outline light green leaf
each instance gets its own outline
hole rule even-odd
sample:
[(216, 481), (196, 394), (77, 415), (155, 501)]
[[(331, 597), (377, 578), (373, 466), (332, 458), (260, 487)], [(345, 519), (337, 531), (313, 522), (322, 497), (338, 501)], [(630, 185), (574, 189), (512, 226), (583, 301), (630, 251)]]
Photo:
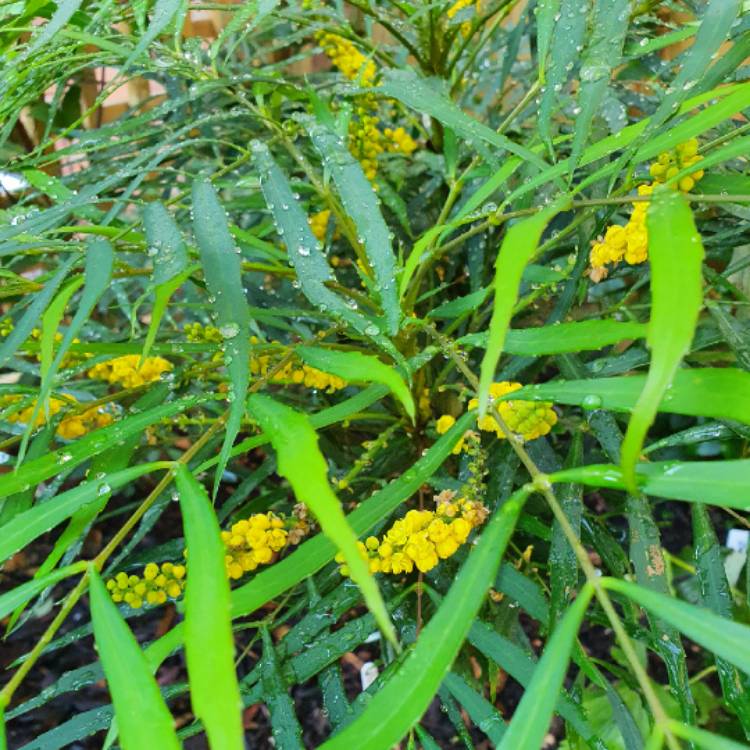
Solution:
[(536, 19), (537, 41), (538, 75), (540, 83), (544, 83), (546, 79), (546, 64), (553, 32), (555, 25), (555, 18), (559, 12), (560, 4), (560, 0), (539, 0), (535, 11)]
[[(619, 322), (611, 320), (592, 320), (586, 321), (561, 323), (542, 327), (517, 329), (508, 329), (503, 347), (508, 354), (532, 356), (595, 350), (626, 340), (644, 338), (647, 331), (647, 325), (634, 322)], [(487, 347), (488, 332), (465, 335), (456, 341), (460, 344), (479, 347)]]
[(160, 689), (151, 673), (144, 655), (134, 636), (118, 611), (96, 570), (92, 566), (89, 573), (90, 581), (90, 608), (97, 649), (106, 678), (114, 709), (123, 750), (142, 750), (147, 746), (167, 750), (178, 750), (181, 746), (174, 729), (174, 721), (162, 697)]
[(88, 503), (96, 501), (111, 491), (126, 485), (143, 475), (172, 466), (170, 462), (153, 462), (125, 469), (108, 475), (94, 481), (89, 481), (56, 496), (52, 502), (43, 503), (14, 516), (9, 522), (0, 527), (0, 563), (4, 561), (42, 534), (47, 532), (70, 516), (79, 508)]
[(489, 521), (440, 606), (420, 635), (415, 646), (386, 678), (380, 689), (370, 698), (364, 711), (342, 731), (322, 745), (322, 750), (344, 750), (355, 746), (359, 750), (382, 750), (398, 743), (425, 711), (459, 651), (497, 571), (503, 553), (512, 534), (528, 493), (522, 488), (509, 498)]
[[(750, 425), (750, 373), (735, 368), (696, 368), (677, 370), (670, 387), (657, 404), (657, 411), (688, 415), (733, 419)], [(647, 382), (647, 376), (637, 375), (610, 378), (561, 381), (551, 381), (542, 384), (526, 386), (506, 396), (502, 400), (540, 400), (581, 406), (586, 409), (601, 409), (617, 411), (633, 411)]]
[(289, 481), (299, 502), (305, 503), (317, 518), (322, 530), (341, 551), (350, 570), (352, 579), (360, 588), (366, 603), (384, 634), (392, 643), (397, 644), (396, 635), (378, 587), (357, 547), (357, 538), (344, 515), (340, 502), (330, 487), (327, 476), (327, 465), (318, 445), (318, 439), (306, 416), (266, 396), (253, 394), (248, 401), (249, 410), (263, 431), (267, 433), (277, 454), (278, 473)]
[(550, 721), (562, 687), (577, 633), (593, 593), (593, 588), (587, 583), (554, 630), (546, 645), (542, 657), (534, 670), (533, 676), (523, 695), (520, 703), (516, 709), (498, 750), (538, 750), (543, 744), (543, 740), (548, 731)]
[(182, 514), (186, 547), (189, 556), (185, 598), (185, 649), (193, 710), (203, 724), (211, 747), (217, 750), (244, 750), (240, 695), (234, 664), (234, 645), (230, 613), (230, 591), (225, 566), (225, 548), (221, 538), (217, 519), (206, 492), (182, 463), (176, 469), (176, 481)]
[(750, 675), (750, 654), (746, 645), (750, 640), (750, 627), (735, 621), (721, 617), (702, 607), (695, 606), (666, 595), (650, 590), (624, 580), (609, 578), (604, 578), (601, 582), (607, 590), (622, 594), (675, 627), (688, 637), (714, 654), (739, 667), (744, 672)]
[(379, 383), (385, 385), (401, 403), (413, 421), (415, 414), (415, 405), (411, 394), (404, 380), (393, 367), (385, 364), (375, 357), (354, 351), (343, 351), (302, 346), (297, 346), (295, 351), (308, 365), (337, 376), (349, 382)]
[(651, 350), (651, 362), (647, 379), (642, 392), (634, 408), (622, 446), (621, 461), (625, 478), (631, 492), (635, 492), (634, 466), (640, 455), (646, 434), (673, 379), (683, 357), (690, 348), (703, 299), (702, 288), (702, 275), (703, 247), (688, 203), (677, 190), (663, 189), (656, 190), (647, 215), (648, 240), (651, 271), (652, 303), (647, 342)]
[(681, 724), (675, 721), (670, 721), (669, 727), (673, 734), (692, 743), (697, 747), (703, 750), (747, 750), (747, 745), (736, 741), (725, 738), (696, 727)]
[(519, 222), (508, 229), (497, 257), (495, 265), (493, 312), (489, 328), (487, 348), (481, 365), (480, 382), (478, 393), (480, 417), (486, 413), (490, 388), (498, 361), (503, 350), (506, 335), (511, 321), (513, 309), (517, 300), (521, 279), (525, 266), (534, 256), (542, 234), (548, 223), (563, 207), (563, 202), (559, 201), (529, 218)]
[(54, 297), (55, 293), (71, 269), (80, 258), (76, 255), (72, 255), (66, 261), (61, 264), (58, 270), (51, 279), (47, 281), (42, 290), (36, 294), (33, 300), (13, 329), (0, 346), (0, 367), (4, 366), (26, 340), (33, 329), (38, 323), (48, 305)]
[[(665, 462), (643, 463), (636, 466), (636, 475), (640, 490), (648, 495), (742, 509), (750, 509), (750, 460), (732, 460), (728, 461)], [(591, 486), (625, 489), (624, 475), (617, 466), (606, 464), (600, 465), (594, 464), (553, 473), (549, 478), (554, 482), (578, 482)]]
[(224, 351), (225, 363), (230, 381), (228, 400), (230, 404), (224, 441), (222, 445), (214, 482), (214, 496), (217, 492), (234, 440), (238, 434), (245, 409), (245, 401), (250, 375), (249, 360), (250, 356), (249, 341), (250, 317), (242, 280), (242, 272), (239, 252), (228, 229), (226, 214), (212, 185), (205, 180), (196, 180), (193, 184), (193, 226), (208, 289), (213, 298), (213, 307), (216, 313), (219, 330), (224, 338)]
[(64, 470), (68, 470), (111, 447), (113, 443), (127, 438), (141, 432), (151, 425), (184, 411), (205, 401), (206, 397), (185, 397), (127, 417), (111, 425), (96, 430), (60, 449), (51, 451), (40, 457), (26, 463), (13, 473), (4, 475), (0, 488), (0, 498), (8, 496), (20, 491), (24, 491)]
[(80, 562), (62, 568), (48, 575), (29, 581), (14, 588), (0, 596), (0, 621), (20, 606), (38, 594), (59, 581), (83, 571), (86, 567), (87, 562)]
[(313, 143), (323, 158), (324, 167), (331, 175), (337, 187), (342, 204), (348, 215), (354, 222), (359, 240), (362, 244), (374, 273), (376, 294), (379, 298), (384, 312), (390, 334), (394, 335), (398, 332), (401, 314), (396, 285), (396, 263), (392, 245), (392, 235), (383, 218), (375, 192), (357, 160), (353, 157), (339, 136), (320, 124), (312, 124), (310, 132)]

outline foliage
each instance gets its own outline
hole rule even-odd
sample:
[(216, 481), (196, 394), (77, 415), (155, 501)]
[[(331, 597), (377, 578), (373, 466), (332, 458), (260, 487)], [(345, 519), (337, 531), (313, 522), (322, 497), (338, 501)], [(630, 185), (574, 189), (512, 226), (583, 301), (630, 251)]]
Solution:
[[(10, 663), (0, 691), (0, 748), (37, 749), (101, 746), (140, 750), (150, 741), (169, 748), (202, 731), (214, 750), (249, 746), (363, 748), (467, 746), (533, 750), (556, 743), (568, 750), (739, 748), (750, 737), (749, 568), (745, 549), (725, 549), (726, 532), (750, 527), (750, 248), (748, 153), (750, 7), (739, 0), (496, 0), (196, 3), (173, 0), (0, 2), (3, 94), (0, 98), (0, 368), (0, 585), (0, 610)], [(204, 40), (190, 32), (199, 11), (216, 18), (216, 37)], [(129, 97), (124, 111), (112, 113), (117, 90)]]

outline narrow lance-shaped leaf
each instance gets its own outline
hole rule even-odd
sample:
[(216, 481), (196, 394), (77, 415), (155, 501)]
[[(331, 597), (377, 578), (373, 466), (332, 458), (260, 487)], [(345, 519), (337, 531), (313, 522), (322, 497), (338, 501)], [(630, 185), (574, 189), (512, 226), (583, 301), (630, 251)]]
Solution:
[(394, 368), (385, 364), (375, 357), (353, 351), (343, 351), (302, 346), (298, 346), (295, 351), (307, 364), (351, 382), (366, 382), (379, 383), (386, 386), (401, 403), (409, 416), (414, 420), (415, 408), (412, 396), (404, 380)]
[[(663, 396), (658, 406), (659, 411), (688, 415), (733, 419), (750, 425), (750, 373), (732, 368), (695, 368), (678, 370), (668, 390)], [(603, 409), (617, 411), (630, 411), (634, 409), (647, 382), (647, 376), (635, 376), (574, 380), (556, 380), (541, 384), (526, 386), (512, 394), (512, 400), (550, 400), (564, 404), (578, 405), (588, 410)], [(726, 398), (726, 394), (732, 394), (732, 399)]]
[(674, 626), (685, 635), (711, 652), (740, 668), (744, 672), (750, 675), (750, 653), (746, 647), (750, 639), (750, 627), (719, 616), (702, 607), (695, 606), (666, 595), (651, 591), (625, 580), (606, 578), (601, 581), (608, 590), (622, 594)]
[(132, 435), (139, 433), (155, 423), (184, 411), (205, 401), (206, 397), (187, 397), (173, 402), (169, 402), (140, 413), (133, 414), (111, 425), (95, 430), (61, 449), (50, 451), (36, 459), (29, 461), (11, 474), (5, 474), (0, 485), (0, 499), (21, 491), (27, 490), (32, 486), (53, 476), (64, 470), (69, 470), (86, 460), (102, 452), (111, 446), (113, 442), (126, 439)]
[[(508, 330), (505, 339), (503, 347), (506, 353), (531, 356), (595, 350), (626, 340), (645, 338), (647, 331), (647, 325), (635, 322), (622, 322), (610, 320), (591, 320), (587, 321), (568, 322), (544, 326)], [(487, 347), (488, 332), (468, 334), (457, 340), (458, 344), (482, 347)]]
[(367, 605), (385, 636), (393, 643), (397, 644), (395, 632), (378, 587), (358, 549), (356, 536), (346, 520), (340, 502), (328, 483), (326, 462), (318, 446), (318, 439), (306, 416), (266, 396), (255, 394), (248, 400), (248, 408), (263, 430), (269, 435), (277, 455), (278, 473), (289, 481), (298, 500), (306, 504), (317, 518), (322, 530), (341, 551), (350, 570), (351, 577), (360, 588)]
[(219, 330), (224, 340), (224, 358), (230, 381), (229, 399), (230, 404), (225, 436), (222, 445), (214, 482), (214, 496), (217, 491), (235, 438), (239, 431), (245, 410), (245, 400), (250, 376), (249, 359), (249, 334), (250, 317), (242, 280), (242, 271), (239, 252), (228, 229), (226, 215), (212, 186), (208, 181), (196, 180), (193, 184), (193, 203), (194, 231), (199, 249), (201, 261), (208, 289), (213, 299), (213, 307), (216, 313)]
[(479, 391), (478, 392), (480, 417), (486, 413), (488, 402), (489, 390), (504, 343), (518, 295), (523, 270), (535, 253), (542, 234), (548, 223), (562, 208), (562, 201), (545, 208), (537, 214), (510, 227), (503, 240), (495, 265), (493, 312), (489, 328), (487, 347), (481, 366)]
[(542, 91), (537, 120), (538, 131), (550, 154), (554, 154), (551, 130), (551, 115), (559, 93), (566, 81), (568, 75), (580, 53), (587, 24), (590, 2), (582, 0), (560, 0), (559, 10), (555, 16), (555, 24), (550, 49), (550, 65), (546, 68), (545, 85)]
[[(86, 260), (84, 276), (62, 291), (48, 309), (43, 319), (41, 348), (42, 364), (41, 370), (42, 380), (40, 391), (30, 423), (29, 428), (19, 449), (18, 464), (23, 460), (30, 431), (40, 408), (47, 409), (47, 400), (52, 389), (55, 378), (64, 358), (75, 338), (89, 318), (90, 313), (109, 285), (114, 264), (114, 249), (109, 241), (99, 238), (94, 238), (86, 243)], [(73, 318), (63, 336), (53, 360), (52, 358), (55, 335), (69, 298), (77, 289), (80, 284), (85, 284)]]
[[(675, 721), (671, 721), (668, 726), (674, 735), (694, 744), (694, 746), (703, 750), (747, 750), (747, 745), (709, 732), (705, 730), (692, 726), (681, 724)], [(650, 746), (647, 750), (653, 750)]]
[[(750, 460), (729, 460), (731, 461), (658, 462), (637, 464), (636, 475), (641, 491), (649, 495), (692, 502), (698, 502), (742, 509), (750, 509)], [(625, 481), (620, 467), (609, 464), (584, 466), (553, 473), (549, 478), (555, 482), (579, 482), (591, 486), (625, 489)]]
[(143, 219), (147, 243), (147, 253), (153, 260), (154, 302), (149, 327), (143, 347), (142, 360), (147, 357), (155, 339), (161, 321), (171, 296), (185, 280), (188, 261), (187, 249), (180, 231), (169, 213), (161, 203), (151, 201), (144, 210)]
[(116, 607), (93, 565), (90, 569), (90, 603), (92, 620), (97, 649), (106, 678), (114, 709), (123, 750), (142, 750), (147, 747), (179, 750), (181, 746), (175, 731), (173, 719), (164, 701), (159, 687), (150, 670), (141, 648)]
[(259, 141), (253, 141), (251, 147), (254, 159), (260, 174), (261, 187), (267, 204), (273, 214), (277, 230), (287, 247), (288, 258), (295, 270), (302, 292), (312, 304), (328, 314), (345, 321), (361, 335), (372, 340), (384, 351), (400, 362), (403, 358), (382, 332), (376, 322), (348, 306), (343, 299), (326, 285), (334, 280), (333, 274), (316, 238), (312, 233), (305, 214), (294, 194), (285, 176), (273, 159), (266, 145)]
[(498, 149), (513, 153), (542, 170), (548, 167), (547, 163), (534, 151), (518, 144), (465, 113), (444, 92), (437, 89), (433, 81), (419, 77), (414, 70), (391, 69), (385, 73), (382, 83), (378, 90), (383, 95), (393, 97), (418, 112), (428, 114), (453, 130), (468, 142), (478, 146), (482, 143), (487, 143)]
[(546, 79), (546, 64), (555, 23), (555, 18), (559, 12), (560, 0), (539, 0), (535, 9), (537, 36), (537, 44), (538, 74), (540, 82), (544, 83)]
[(647, 342), (651, 350), (651, 362), (646, 383), (632, 414), (622, 446), (622, 466), (626, 482), (631, 493), (636, 491), (634, 470), (648, 429), (652, 422), (681, 362), (692, 341), (702, 303), (702, 273), (703, 247), (688, 204), (678, 191), (663, 189), (655, 191), (647, 216), (648, 241), (651, 272), (652, 305)]
[(339, 136), (320, 124), (313, 124), (310, 131), (313, 143), (323, 158), (323, 163), (335, 182), (344, 208), (355, 224), (359, 240), (363, 245), (375, 278), (375, 292), (379, 296), (390, 334), (395, 335), (398, 331), (401, 314), (396, 284), (396, 264), (392, 244), (392, 235), (382, 215), (376, 194), (358, 162), (351, 154)]
[(574, 172), (591, 131), (591, 124), (600, 107), (609, 85), (612, 70), (621, 61), (623, 44), (629, 27), (630, 0), (595, 0), (591, 24), (592, 36), (588, 43), (581, 65), (580, 75), (581, 83), (577, 99), (580, 110), (577, 116), (568, 168), (570, 177)]
[[(702, 504), (694, 504), (692, 508), (694, 551), (703, 604), (716, 614), (729, 620), (733, 618), (734, 604), (726, 572), (721, 548), (706, 506)], [(740, 673), (736, 667), (717, 657), (715, 661), (723, 695), (727, 703), (737, 716), (747, 736), (750, 729), (750, 702), (747, 689), (747, 678)]]
[(4, 366), (26, 340), (42, 316), (44, 311), (53, 298), (57, 290), (71, 269), (79, 261), (79, 256), (74, 254), (61, 264), (57, 272), (46, 283), (41, 291), (37, 293), (21, 318), (15, 325), (13, 329), (0, 346), (0, 367)]
[(382, 750), (398, 743), (425, 711), (459, 651), (492, 581), (526, 499), (528, 493), (522, 488), (509, 498), (489, 521), (440, 606), (420, 635), (415, 646), (398, 668), (392, 671), (378, 692), (374, 694), (359, 717), (322, 746), (322, 750), (345, 750), (355, 746), (360, 750)]
[(498, 750), (538, 750), (542, 745), (562, 686), (577, 633), (593, 593), (593, 588), (587, 584), (556, 627), (544, 650), (543, 655), (535, 669), (532, 679), (525, 691), (522, 699), (514, 714)]
[(46, 502), (31, 508), (15, 516), (0, 528), (0, 564), (38, 537), (47, 532), (69, 517), (82, 506), (97, 500), (114, 490), (126, 485), (141, 476), (170, 466), (170, 462), (154, 462), (128, 468), (93, 481), (86, 482), (56, 496), (52, 502)]
[(234, 645), (230, 612), (230, 591), (225, 566), (225, 549), (214, 510), (205, 491), (184, 465), (179, 464), (176, 471), (176, 480), (184, 526), (186, 549), (188, 553), (188, 569), (185, 596), (185, 649), (193, 710), (202, 722), (212, 748), (224, 750), (243, 750), (244, 744), (241, 717), (241, 701), (234, 664)]
[(0, 596), (0, 621), (20, 606), (39, 593), (52, 586), (59, 581), (83, 571), (87, 565), (84, 561), (60, 569), (48, 575), (31, 580), (14, 588)]

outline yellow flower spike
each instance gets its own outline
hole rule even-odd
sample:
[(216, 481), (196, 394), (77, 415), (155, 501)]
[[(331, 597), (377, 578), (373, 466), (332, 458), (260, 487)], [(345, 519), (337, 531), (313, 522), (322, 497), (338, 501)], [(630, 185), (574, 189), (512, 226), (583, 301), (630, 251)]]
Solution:
[(97, 364), (88, 371), (88, 378), (105, 380), (111, 384), (118, 384), (125, 388), (132, 388), (159, 380), (164, 373), (171, 371), (173, 367), (171, 363), (160, 357), (148, 357), (139, 365), (141, 361), (140, 355), (125, 355), (125, 356)]

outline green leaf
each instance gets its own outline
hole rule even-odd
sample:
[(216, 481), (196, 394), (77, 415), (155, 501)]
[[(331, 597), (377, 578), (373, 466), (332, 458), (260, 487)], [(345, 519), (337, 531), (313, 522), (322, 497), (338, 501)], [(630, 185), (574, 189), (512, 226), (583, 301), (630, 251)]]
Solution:
[(317, 435), (305, 415), (266, 396), (255, 394), (248, 400), (248, 408), (261, 427), (269, 436), (277, 455), (278, 473), (289, 481), (299, 502), (305, 503), (317, 518), (322, 530), (341, 551), (351, 572), (352, 579), (360, 588), (366, 603), (384, 634), (392, 643), (397, 644), (396, 635), (378, 587), (358, 549), (356, 536), (344, 515), (340, 502), (330, 487), (327, 476), (327, 465), (318, 445)]
[(240, 695), (234, 664), (234, 645), (230, 613), (230, 591), (225, 566), (225, 550), (216, 516), (205, 490), (182, 463), (176, 468), (176, 481), (183, 520), (186, 549), (189, 555), (185, 595), (185, 649), (193, 711), (202, 722), (212, 748), (227, 750), (244, 750)]
[(335, 280), (317, 240), (312, 233), (306, 217), (285, 176), (273, 159), (266, 145), (254, 140), (251, 145), (254, 159), (261, 176), (261, 186), (266, 202), (274, 217), (278, 233), (287, 245), (289, 260), (294, 267), (302, 291), (310, 302), (324, 312), (345, 321), (364, 337), (371, 339), (382, 349), (400, 362), (401, 357), (390, 341), (383, 336), (379, 327), (375, 322), (349, 307), (341, 297), (328, 288), (327, 283)]
[[(722, 551), (707, 509), (703, 504), (694, 504), (692, 508), (694, 553), (703, 604), (716, 614), (727, 619), (732, 619), (734, 604), (729, 582), (727, 578)], [(737, 716), (746, 734), (750, 728), (750, 704), (745, 679), (736, 667), (717, 657), (715, 661), (722, 691), (726, 703)]]
[(26, 340), (37, 325), (45, 310), (53, 298), (57, 290), (72, 268), (80, 258), (76, 255), (72, 255), (66, 261), (61, 264), (58, 270), (50, 280), (46, 282), (43, 289), (36, 294), (20, 320), (16, 322), (13, 329), (0, 346), (0, 367), (4, 366)]
[[(73, 514), (76, 510), (85, 505), (96, 501), (111, 491), (128, 484), (139, 477), (154, 471), (171, 467), (171, 462), (154, 462), (128, 468), (82, 484), (56, 496), (52, 502), (45, 502), (15, 516), (0, 528), (0, 563), (4, 561), (42, 534), (47, 532)], [(33, 462), (29, 462), (26, 466), (30, 466)]]
[(8, 496), (20, 491), (24, 491), (64, 470), (68, 470), (111, 447), (112, 443), (142, 432), (149, 426), (186, 410), (205, 401), (205, 397), (196, 397), (192, 396), (169, 402), (145, 411), (131, 415), (113, 424), (96, 430), (58, 450), (49, 452), (32, 461), (28, 461), (15, 472), (4, 475), (0, 488), (0, 498)]
[(228, 229), (226, 214), (212, 185), (205, 180), (196, 180), (193, 184), (193, 222), (195, 235), (206, 282), (211, 295), (219, 329), (224, 339), (223, 347), (226, 366), (230, 381), (228, 400), (230, 404), (224, 440), (222, 445), (215, 477), (213, 494), (216, 495), (234, 441), (239, 431), (245, 410), (245, 400), (250, 376), (249, 359), (250, 317), (242, 280), (242, 271), (239, 253)]
[(392, 235), (383, 218), (375, 192), (357, 160), (352, 156), (340, 137), (323, 126), (315, 124), (310, 129), (311, 140), (322, 157), (325, 169), (330, 173), (336, 185), (344, 208), (355, 224), (358, 239), (362, 244), (374, 273), (375, 289), (383, 309), (390, 334), (394, 335), (398, 332), (401, 314), (396, 284), (396, 264), (392, 244)]
[(580, 625), (593, 594), (593, 588), (588, 584), (583, 587), (575, 602), (569, 608), (555, 629), (545, 648), (541, 658), (508, 727), (498, 750), (537, 750), (542, 746), (567, 670), (570, 657)]
[(261, 664), (263, 695), (263, 699), (269, 709), (275, 745), (286, 750), (301, 750), (305, 747), (302, 742), (302, 729), (296, 716), (294, 702), (288, 693), (286, 685), (280, 672), (274, 645), (267, 628), (263, 627), (261, 631), (263, 646), (263, 656)]
[(62, 568), (48, 575), (29, 581), (14, 588), (0, 596), (0, 621), (18, 607), (59, 581), (83, 571), (86, 567), (86, 562), (80, 562)]
[(648, 239), (651, 274), (652, 305), (647, 340), (651, 353), (651, 361), (648, 377), (633, 411), (622, 446), (621, 461), (626, 482), (631, 492), (636, 492), (634, 469), (640, 455), (646, 434), (675, 375), (683, 356), (689, 351), (703, 299), (702, 286), (703, 247), (688, 203), (677, 190), (657, 189), (648, 210), (647, 219)]
[(486, 413), (490, 388), (505, 340), (517, 299), (522, 275), (525, 267), (535, 254), (542, 234), (548, 223), (563, 207), (563, 202), (559, 201), (529, 218), (515, 224), (508, 229), (496, 259), (495, 268), (493, 311), (489, 329), (487, 347), (481, 366), (480, 381), (478, 393), (480, 418)]
[[(647, 325), (634, 322), (619, 322), (611, 320), (592, 320), (586, 321), (561, 323), (547, 326), (508, 330), (502, 347), (508, 354), (531, 356), (595, 350), (626, 340), (642, 338), (646, 337)], [(465, 335), (457, 340), (458, 344), (480, 347), (487, 347), (488, 332)]]
[(736, 741), (725, 738), (693, 726), (688, 726), (671, 720), (669, 727), (673, 734), (694, 744), (695, 746), (704, 750), (747, 750), (747, 745)]
[(744, 672), (750, 675), (750, 655), (746, 646), (750, 637), (750, 627), (719, 616), (702, 607), (695, 606), (666, 595), (652, 591), (624, 580), (609, 578), (604, 578), (601, 582), (606, 589), (623, 595), (671, 624), (689, 638), (719, 657), (740, 668)]
[(97, 649), (106, 678), (114, 709), (123, 750), (139, 750), (150, 747), (179, 750), (181, 746), (174, 729), (174, 721), (162, 697), (160, 689), (151, 673), (143, 653), (134, 636), (118, 611), (96, 570), (91, 566), (89, 574), (90, 609)]
[(443, 91), (439, 90), (434, 80), (421, 78), (411, 69), (390, 69), (385, 72), (382, 83), (378, 90), (379, 94), (395, 98), (416, 111), (430, 115), (454, 131), (470, 145), (477, 145), (481, 142), (485, 142), (501, 150), (510, 152), (542, 170), (548, 169), (548, 164), (532, 150), (518, 144), (463, 112)]
[(358, 718), (322, 746), (323, 750), (340, 750), (355, 746), (360, 750), (382, 750), (398, 743), (425, 711), (459, 651), (498, 568), (502, 556), (527, 497), (527, 490), (521, 489), (508, 499), (489, 521), (440, 606), (420, 635), (413, 650), (408, 653), (401, 664), (389, 674), (378, 692), (373, 695)]
[[(540, 137), (546, 145), (550, 155), (554, 155), (551, 130), (551, 117), (554, 104), (575, 62), (579, 56), (587, 25), (590, 2), (583, 3), (579, 0), (561, 0), (555, 16), (555, 23), (550, 48), (550, 63), (545, 70), (545, 84), (542, 90), (536, 123)], [(581, 81), (585, 84), (586, 80), (583, 69), (581, 69)]]
[[(678, 370), (669, 388), (658, 403), (657, 411), (688, 415), (731, 419), (750, 424), (750, 373), (738, 369), (726, 368), (697, 368)], [(586, 409), (604, 409), (624, 412), (633, 410), (647, 382), (647, 376), (629, 376), (586, 380), (552, 381), (542, 384), (526, 386), (506, 396), (501, 400), (550, 400), (560, 403), (581, 406)]]
[(609, 86), (612, 70), (621, 62), (623, 46), (629, 26), (630, 0), (595, 0), (593, 7), (591, 25), (591, 37), (581, 62), (580, 79), (581, 83), (577, 99), (580, 110), (576, 118), (568, 168), (569, 177), (572, 177), (591, 131), (592, 122), (600, 107)]
[(538, 76), (540, 83), (544, 83), (546, 79), (546, 65), (553, 33), (555, 26), (555, 18), (559, 12), (560, 4), (560, 0), (539, 0), (535, 9), (537, 38)]
[[(40, 408), (47, 408), (47, 400), (52, 389), (55, 378), (64, 358), (75, 338), (89, 318), (90, 314), (96, 303), (109, 286), (114, 262), (114, 249), (107, 240), (96, 238), (87, 242), (84, 277), (75, 280), (61, 292), (45, 313), (43, 320), (41, 346), (41, 371), (42, 381), (37, 402), (19, 451), (17, 465), (21, 463), (25, 454), (27, 441), (35, 423), (37, 414)], [(85, 285), (72, 320), (64, 334), (54, 359), (52, 359), (55, 335), (69, 298), (85, 280)]]
[(54, 37), (69, 21), (82, 4), (82, 0), (62, 0), (57, 5), (54, 13), (48, 22), (43, 25), (33, 37), (29, 45), (24, 48), (15, 58), (11, 58), (10, 62), (13, 66), (17, 66), (50, 43)]
[[(636, 475), (641, 492), (654, 496), (745, 509), (750, 508), (750, 460), (729, 460), (731, 461), (680, 462), (669, 461), (637, 464)], [(552, 482), (579, 482), (591, 486), (625, 489), (625, 480), (620, 467), (608, 464), (599, 465), (595, 464), (556, 472), (549, 476)]]
[(494, 746), (498, 745), (506, 729), (506, 725), (496, 708), (470, 686), (464, 678), (451, 671), (444, 679), (442, 684), (466, 711), (471, 719), (488, 737)]
[(408, 387), (398, 372), (391, 366), (385, 364), (375, 357), (354, 351), (343, 351), (302, 346), (297, 346), (295, 351), (308, 365), (351, 382), (379, 383), (386, 386), (401, 403), (413, 421), (415, 414), (415, 405)]
[(143, 345), (142, 360), (148, 356), (154, 341), (169, 300), (174, 292), (182, 285), (193, 269), (186, 270), (188, 263), (188, 255), (186, 246), (180, 231), (169, 213), (160, 202), (151, 202), (144, 208), (143, 219), (148, 249), (146, 253), (154, 259), (153, 281), (155, 297), (148, 331)]

